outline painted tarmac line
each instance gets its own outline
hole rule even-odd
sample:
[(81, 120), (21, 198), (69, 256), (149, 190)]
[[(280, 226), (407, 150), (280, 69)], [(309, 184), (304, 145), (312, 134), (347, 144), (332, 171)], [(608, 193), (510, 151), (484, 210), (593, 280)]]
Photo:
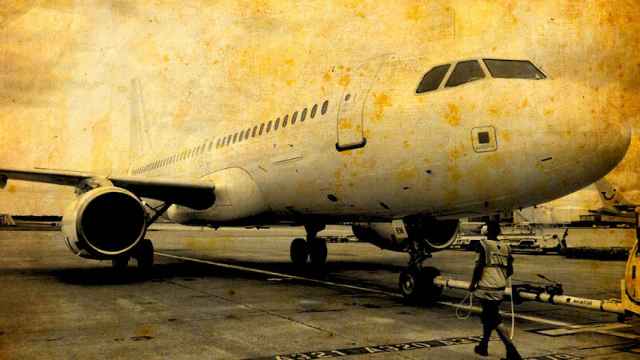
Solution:
[[(376, 289), (368, 288), (360, 286), (315, 279), (302, 276), (288, 274), (223, 263), (195, 258), (165, 253), (156, 251), (155, 254), (163, 257), (192, 262), (211, 265), (218, 267), (240, 271), (266, 275), (272, 277), (283, 278), (317, 284), (325, 286), (354, 290), (383, 295), (403, 299), (402, 294)], [(562, 321), (547, 319), (531, 315), (515, 314), (516, 319), (560, 327), (574, 329), (583, 329), (585, 325), (574, 324)], [(606, 327), (601, 329), (601, 327), (609, 324), (598, 324), (599, 326), (594, 327), (591, 332), (635, 340), (639, 340), (640, 336), (635, 334), (621, 332), (610, 330)], [(438, 304), (458, 309), (479, 313), (481, 312), (481, 308), (477, 306), (473, 306), (463, 305), (446, 301), (437, 301)], [(507, 318), (512, 317), (510, 312), (501, 311), (501, 314)]]
[(284, 278), (292, 280), (296, 280), (318, 284), (333, 287), (343, 288), (347, 289), (379, 294), (398, 298), (402, 298), (401, 294), (394, 293), (386, 291), (339, 283), (300, 276), (287, 274), (252, 268), (206, 260), (170, 254), (159, 252), (155, 252), (156, 255), (180, 260), (212, 265), (223, 268), (266, 275), (273, 277)]

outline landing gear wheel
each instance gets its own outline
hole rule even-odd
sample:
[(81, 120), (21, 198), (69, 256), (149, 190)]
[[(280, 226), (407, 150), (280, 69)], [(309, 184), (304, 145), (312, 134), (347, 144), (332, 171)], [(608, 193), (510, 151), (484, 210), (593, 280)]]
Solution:
[(399, 284), (400, 290), (406, 302), (410, 304), (432, 304), (439, 298), (442, 292), (442, 288), (434, 284), (434, 279), (441, 274), (437, 268), (430, 267), (422, 268), (412, 267), (402, 271), (399, 278)]
[(112, 259), (112, 268), (117, 271), (124, 271), (128, 266), (128, 264), (130, 259), (131, 258), (127, 255), (123, 256), (119, 256), (115, 258)]
[(325, 265), (326, 263), (328, 253), (326, 241), (323, 239), (315, 239), (308, 242), (308, 249), (309, 253), (310, 261), (313, 266), (318, 267)]
[(154, 250), (152, 242), (148, 239), (143, 239), (138, 245), (135, 250), (133, 257), (137, 260), (138, 269), (143, 272), (146, 273), (150, 271), (153, 265), (154, 261)]
[(422, 290), (423, 290), (421, 273), (420, 269), (414, 268), (403, 269), (400, 274), (399, 281), (399, 287), (402, 294), (406, 302), (410, 304), (416, 304), (420, 301), (421, 297)]
[(292, 242), (290, 246), (290, 253), (291, 261), (297, 266), (302, 266), (306, 264), (308, 256), (309, 256), (307, 247), (307, 243), (304, 239), (300, 238), (295, 238)]

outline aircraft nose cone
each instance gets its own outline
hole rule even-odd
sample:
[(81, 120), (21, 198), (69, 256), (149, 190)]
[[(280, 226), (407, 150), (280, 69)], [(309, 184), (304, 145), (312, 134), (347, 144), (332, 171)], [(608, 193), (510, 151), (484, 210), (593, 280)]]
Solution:
[(613, 170), (624, 157), (630, 145), (631, 139), (631, 130), (629, 126), (617, 122), (600, 119), (585, 119), (582, 123), (576, 124), (576, 128), (580, 129), (575, 141), (573, 151), (577, 152), (576, 166), (580, 166), (585, 173), (590, 173), (590, 177), (595, 181)]
[(546, 119), (544, 137), (531, 140), (539, 146), (537, 166), (546, 174), (546, 184), (549, 194), (556, 190), (556, 195), (560, 196), (568, 194), (592, 183), (603, 177), (615, 168), (624, 157), (631, 143), (631, 128), (620, 119), (610, 118), (595, 101), (586, 96), (574, 96), (575, 102), (567, 101), (573, 106), (562, 106), (557, 112), (555, 117)]
[(607, 123), (602, 131), (600, 135), (599, 144), (598, 155), (602, 157), (604, 161), (610, 163), (613, 169), (624, 157), (630, 145), (631, 139), (631, 131), (630, 127), (624, 124), (616, 123)]

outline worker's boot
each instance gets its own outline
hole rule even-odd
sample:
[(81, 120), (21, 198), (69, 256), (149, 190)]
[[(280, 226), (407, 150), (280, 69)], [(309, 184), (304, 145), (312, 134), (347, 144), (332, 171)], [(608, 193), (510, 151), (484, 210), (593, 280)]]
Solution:
[(488, 356), (488, 344), (486, 344), (480, 343), (480, 344), (475, 346), (474, 348), (474, 352), (479, 355), (482, 356)]
[(517, 350), (514, 346), (508, 346), (507, 349), (506, 358), (503, 359), (505, 360), (521, 360), (523, 359)]

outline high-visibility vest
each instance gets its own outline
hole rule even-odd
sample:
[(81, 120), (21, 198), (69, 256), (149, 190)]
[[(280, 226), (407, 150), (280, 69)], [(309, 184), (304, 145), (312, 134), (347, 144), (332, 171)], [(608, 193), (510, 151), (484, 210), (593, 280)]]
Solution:
[(474, 295), (480, 298), (498, 300), (502, 300), (507, 283), (507, 273), (509, 264), (510, 250), (508, 245), (494, 240), (481, 240), (480, 243), (484, 251), (485, 263), (482, 271), (482, 275), (479, 281)]

